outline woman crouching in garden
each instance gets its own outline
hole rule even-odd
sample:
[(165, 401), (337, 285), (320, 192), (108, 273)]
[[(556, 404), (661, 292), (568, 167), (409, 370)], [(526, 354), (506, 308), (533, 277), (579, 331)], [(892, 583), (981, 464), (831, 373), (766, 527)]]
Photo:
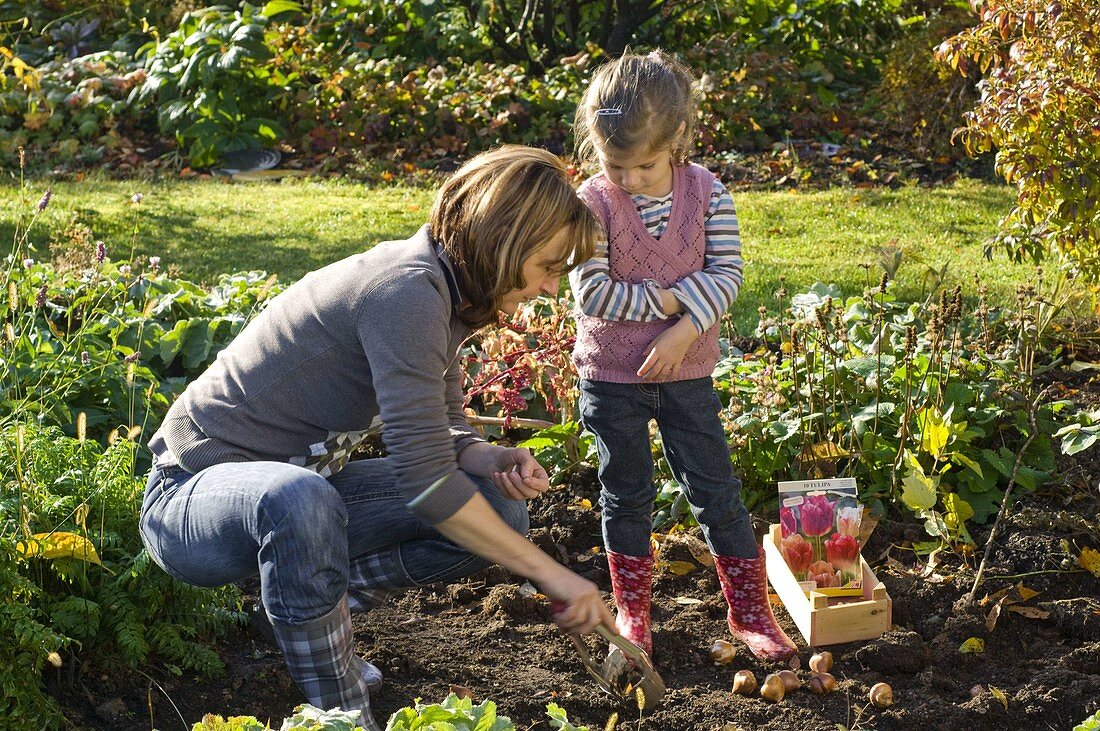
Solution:
[[(464, 418), (459, 349), (470, 333), (539, 294), (555, 294), (562, 273), (592, 256), (598, 224), (576, 196), (561, 161), (544, 151), (510, 145), (478, 156), (457, 171), (438, 192), (429, 223), (406, 241), (387, 242), (311, 273), (279, 295), (182, 394), (149, 444), (154, 456), (141, 510), (141, 536), (156, 562), (178, 580), (201, 586), (220, 586), (259, 574), (262, 604), (293, 679), (314, 706), (361, 711), (364, 728), (378, 729), (370, 710), (370, 691), (383, 680), (377, 668), (354, 655), (350, 612), (371, 609), (390, 590), (458, 580), (494, 562), (529, 579), (566, 608), (554, 617), (563, 630), (583, 633), (614, 622), (595, 585), (561, 566), (524, 537), (529, 523), (525, 501), (549, 489), (547, 473), (526, 449), (500, 447), (481, 440)], [(379, 424), (388, 455), (383, 459), (347, 461), (357, 444)]]

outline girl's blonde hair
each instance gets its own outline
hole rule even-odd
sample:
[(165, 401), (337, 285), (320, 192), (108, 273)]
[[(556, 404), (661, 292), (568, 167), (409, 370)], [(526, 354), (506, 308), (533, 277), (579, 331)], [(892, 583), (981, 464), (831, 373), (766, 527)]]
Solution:
[(481, 154), (468, 161), (443, 184), (433, 204), (429, 225), (432, 237), (441, 244), (456, 266), (456, 276), (467, 306), (460, 310), (459, 317), (474, 328), (495, 322), (505, 294), (526, 286), (522, 272), (524, 261), (564, 229), (569, 230), (568, 241), (556, 266), (564, 273), (593, 256), (600, 226), (585, 204), (578, 198), (562, 160), (547, 151), (510, 144)]
[[(686, 164), (692, 150), (696, 112), (693, 76), (689, 69), (672, 56), (659, 49), (645, 55), (626, 54), (601, 66), (594, 75), (576, 112), (574, 130), (578, 156), (586, 160), (594, 160), (599, 149), (609, 147), (622, 151), (644, 148), (648, 151), (670, 149), (675, 164)], [(682, 123), (683, 131), (678, 133)]]

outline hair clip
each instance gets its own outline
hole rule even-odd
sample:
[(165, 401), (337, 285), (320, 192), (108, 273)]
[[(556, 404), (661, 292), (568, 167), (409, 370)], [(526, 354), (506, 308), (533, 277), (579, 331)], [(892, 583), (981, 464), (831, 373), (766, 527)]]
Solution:
[(623, 114), (623, 110), (620, 108), (600, 108), (595, 111), (596, 116), (618, 116)]

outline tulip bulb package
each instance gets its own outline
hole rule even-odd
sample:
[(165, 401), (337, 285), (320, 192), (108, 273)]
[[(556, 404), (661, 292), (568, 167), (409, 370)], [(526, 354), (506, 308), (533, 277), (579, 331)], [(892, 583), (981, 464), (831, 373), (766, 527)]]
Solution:
[(859, 538), (863, 507), (858, 500), (855, 478), (828, 479), (779, 482), (781, 542), (780, 551), (791, 572), (807, 592), (811, 590), (831, 596), (845, 596), (860, 595), (862, 578)]

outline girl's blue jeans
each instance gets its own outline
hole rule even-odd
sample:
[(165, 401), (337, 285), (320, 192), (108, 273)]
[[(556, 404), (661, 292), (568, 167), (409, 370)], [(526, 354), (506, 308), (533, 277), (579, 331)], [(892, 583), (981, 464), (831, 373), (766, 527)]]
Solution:
[(710, 377), (663, 383), (622, 384), (584, 379), (580, 380), (580, 411), (584, 426), (594, 434), (600, 463), (598, 473), (601, 486), (602, 527), (605, 545), (610, 551), (635, 556), (649, 555), (654, 503), (657, 491), (653, 479), (654, 468), (649, 429), (649, 420), (656, 420), (666, 458), (676, 481), (680, 484), (711, 550), (718, 555), (757, 558), (758, 552), (748, 513), (740, 497), (741, 483), (733, 474), (729, 450), (719, 416), (721, 404)]
[[(386, 459), (354, 461), (329, 479), (303, 468), (278, 462), (222, 463), (192, 474), (179, 467), (153, 468), (148, 477), (139, 524), (144, 544), (157, 563), (173, 577), (195, 586), (221, 586), (259, 574), (263, 604), (271, 620), (295, 625), (325, 615), (347, 592), (395, 589), (457, 580), (489, 565), (487, 561), (453, 543), (408, 510)], [(472, 477), (483, 495), (508, 525), (525, 535), (529, 526), (526, 502), (507, 499), (489, 480)]]

